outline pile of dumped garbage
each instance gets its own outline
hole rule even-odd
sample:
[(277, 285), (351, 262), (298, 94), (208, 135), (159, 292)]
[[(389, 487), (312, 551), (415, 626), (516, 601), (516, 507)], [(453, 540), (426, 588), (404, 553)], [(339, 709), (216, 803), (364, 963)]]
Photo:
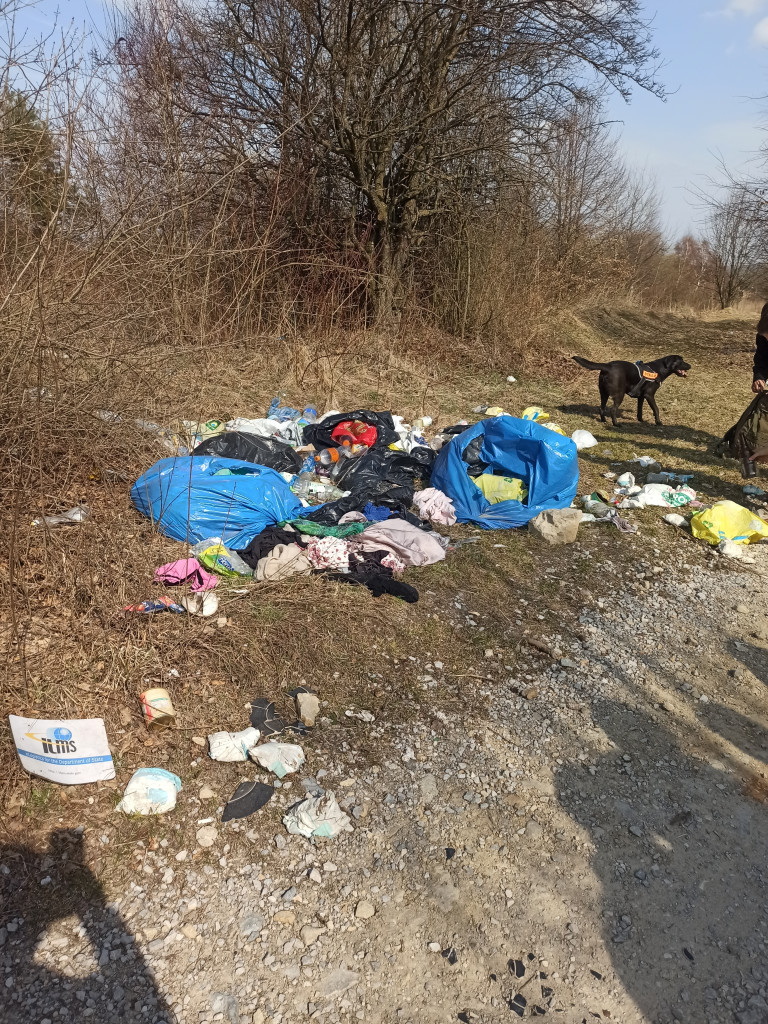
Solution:
[(190, 424), (195, 444), (183, 449), (176, 436), (164, 430), (163, 442), (177, 449), (174, 455), (161, 459), (137, 480), (131, 491), (132, 502), (162, 533), (188, 546), (183, 557), (156, 569), (155, 582), (169, 584), (191, 581), (191, 594), (177, 601), (167, 595), (127, 607), (125, 611), (215, 614), (218, 604), (212, 592), (221, 578), (254, 577), (257, 582), (271, 583), (313, 574), (368, 588), (374, 596), (392, 595), (413, 603), (419, 598), (416, 590), (399, 578), (410, 567), (428, 565), (443, 559), (451, 541), (434, 528), (469, 522), (491, 530), (522, 526), (543, 510), (568, 507), (575, 496), (578, 479), (577, 444), (535, 406), (516, 419), (499, 409), (481, 409), (486, 417), (474, 424), (463, 422), (437, 432), (429, 442), (422, 431), (433, 422), (427, 417), (410, 425), (391, 413), (360, 409), (348, 412), (329, 411), (319, 418), (315, 409), (283, 408), (275, 398), (266, 418)]

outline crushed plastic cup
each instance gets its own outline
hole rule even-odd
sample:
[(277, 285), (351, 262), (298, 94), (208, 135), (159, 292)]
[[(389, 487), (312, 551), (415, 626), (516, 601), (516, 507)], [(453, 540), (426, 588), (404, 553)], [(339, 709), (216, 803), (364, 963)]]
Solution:
[(353, 831), (350, 819), (340, 808), (333, 793), (329, 791), (318, 797), (309, 796), (298, 804), (291, 807), (283, 818), (283, 823), (290, 834), (301, 835), (307, 838), (316, 837), (333, 838), (343, 831)]
[(74, 507), (62, 514), (39, 518), (34, 519), (31, 525), (38, 527), (44, 525), (48, 527), (54, 527), (79, 524), (87, 520), (91, 514), (88, 507), (81, 505)]

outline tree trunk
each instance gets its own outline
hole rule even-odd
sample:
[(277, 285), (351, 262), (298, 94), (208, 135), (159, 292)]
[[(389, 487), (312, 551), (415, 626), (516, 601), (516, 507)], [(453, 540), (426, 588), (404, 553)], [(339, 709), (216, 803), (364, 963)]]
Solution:
[(374, 237), (373, 268), (374, 273), (370, 319), (378, 328), (391, 329), (397, 328), (402, 314), (405, 297), (405, 284), (404, 277), (410, 250), (409, 242), (405, 232), (392, 230), (389, 221), (377, 221)]

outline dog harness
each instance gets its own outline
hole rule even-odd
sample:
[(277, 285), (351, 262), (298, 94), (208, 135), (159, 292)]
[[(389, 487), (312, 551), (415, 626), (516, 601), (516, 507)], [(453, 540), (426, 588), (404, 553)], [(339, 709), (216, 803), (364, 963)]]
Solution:
[(659, 373), (643, 368), (643, 364), (642, 360), (638, 360), (635, 365), (638, 367), (642, 378), (649, 381), (653, 381), (658, 379)]

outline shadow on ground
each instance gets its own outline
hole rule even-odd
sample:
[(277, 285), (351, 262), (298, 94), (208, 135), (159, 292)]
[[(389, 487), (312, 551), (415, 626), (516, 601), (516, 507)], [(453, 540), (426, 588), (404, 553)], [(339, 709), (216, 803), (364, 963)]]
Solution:
[[(621, 982), (646, 1019), (658, 1024), (725, 1024), (764, 1024), (768, 1019), (768, 1003), (763, 995), (768, 977), (768, 875), (765, 852), (768, 847), (768, 808), (744, 796), (742, 779), (714, 755), (705, 760), (687, 755), (655, 715), (642, 709), (647, 697), (639, 693), (635, 707), (612, 702), (594, 707), (595, 720), (616, 746), (600, 759), (594, 776), (585, 767), (568, 764), (557, 773), (554, 786), (562, 806), (590, 836), (596, 849), (591, 863), (603, 890), (603, 938)], [(722, 705), (710, 705), (700, 715), (713, 740), (720, 736), (749, 755), (765, 758), (766, 733), (749, 720)], [(735, 1004), (733, 989), (750, 992), (748, 999)]]
[(1, 898), (0, 935), (8, 935), (0, 953), (5, 972), (3, 1021), (7, 1024), (27, 1024), (50, 1019), (112, 1024), (117, 1020), (131, 1024), (157, 1024), (175, 1019), (155, 985), (154, 979), (125, 924), (114, 908), (109, 906), (98, 880), (84, 864), (81, 833), (62, 829), (51, 834), (49, 849), (42, 856), (31, 848), (18, 845), (0, 845), (0, 890)]

